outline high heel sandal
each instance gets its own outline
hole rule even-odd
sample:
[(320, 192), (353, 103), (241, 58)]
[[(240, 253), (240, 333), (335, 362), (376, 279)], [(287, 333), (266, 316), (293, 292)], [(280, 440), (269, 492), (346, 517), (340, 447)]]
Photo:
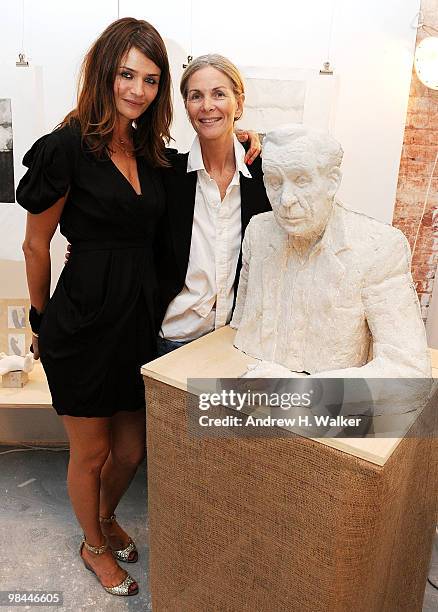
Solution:
[[(118, 561), (129, 563), (134, 563), (138, 561), (138, 551), (135, 544), (131, 538), (129, 538), (128, 543), (126, 547), (122, 549), (111, 549), (114, 556)], [(108, 518), (104, 517), (99, 518), (100, 522), (106, 524), (111, 524), (116, 522), (116, 515), (114, 514)]]
[(83, 548), (96, 555), (102, 555), (109, 547), (107, 540), (104, 545), (97, 547), (92, 546), (87, 543), (84, 537), (80, 547), (79, 553), (86, 568), (94, 574), (101, 584), (105, 591), (112, 595), (123, 596), (130, 596), (135, 595), (139, 592), (138, 586), (134, 589), (129, 590), (132, 584), (137, 584), (135, 580), (126, 572), (126, 576), (122, 582), (119, 585), (106, 587), (102, 584), (93, 568), (87, 563), (83, 557), (82, 552)]

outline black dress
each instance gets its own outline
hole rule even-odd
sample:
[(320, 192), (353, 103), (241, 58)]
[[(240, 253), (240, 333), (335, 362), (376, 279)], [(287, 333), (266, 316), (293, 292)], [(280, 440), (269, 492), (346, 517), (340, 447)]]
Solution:
[(164, 210), (164, 193), (159, 173), (148, 165), (144, 157), (136, 158), (142, 195), (137, 195), (132, 186), (109, 158), (99, 160), (82, 146), (79, 128), (66, 126), (40, 138), (24, 157), (23, 164), (29, 168), (17, 188), (17, 202), (31, 213), (39, 213), (49, 208), (69, 190), (60, 222), (60, 231), (72, 245), (71, 255), (61, 274), (56, 288), (45, 310), (39, 334), (41, 360), (48, 379), (53, 405), (58, 414), (87, 417), (108, 417), (120, 411), (134, 411), (145, 407), (144, 388), (140, 372), (140, 365), (155, 357), (157, 288), (153, 257), (153, 243), (156, 225)]

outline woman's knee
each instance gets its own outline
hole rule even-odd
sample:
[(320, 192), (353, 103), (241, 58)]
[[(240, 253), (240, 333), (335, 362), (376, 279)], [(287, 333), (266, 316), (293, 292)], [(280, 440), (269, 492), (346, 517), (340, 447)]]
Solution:
[(145, 456), (145, 446), (138, 446), (134, 448), (127, 448), (123, 449), (117, 448), (111, 448), (111, 454), (114, 462), (121, 466), (125, 468), (136, 468), (140, 465), (143, 460)]
[(63, 423), (65, 427), (69, 438), (70, 448), (70, 457), (69, 470), (77, 466), (83, 473), (96, 472), (100, 472), (109, 455), (111, 448), (111, 438), (110, 419), (93, 417), (89, 418), (63, 416)]
[(110, 444), (101, 444), (92, 448), (70, 449), (70, 461), (79, 467), (85, 473), (100, 473), (110, 453)]

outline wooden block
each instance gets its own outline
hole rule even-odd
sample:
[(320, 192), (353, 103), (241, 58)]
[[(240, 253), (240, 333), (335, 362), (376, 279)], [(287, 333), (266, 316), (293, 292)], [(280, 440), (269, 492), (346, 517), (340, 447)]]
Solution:
[(12, 371), (2, 376), (2, 387), (7, 388), (22, 388), (28, 381), (28, 373), (21, 371)]

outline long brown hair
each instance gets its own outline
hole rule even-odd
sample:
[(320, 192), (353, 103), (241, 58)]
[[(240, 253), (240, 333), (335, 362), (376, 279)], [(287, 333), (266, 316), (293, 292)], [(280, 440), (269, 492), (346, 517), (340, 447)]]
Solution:
[(118, 20), (109, 25), (89, 49), (83, 61), (79, 80), (77, 106), (66, 116), (61, 125), (79, 123), (83, 141), (97, 157), (103, 157), (108, 147), (116, 124), (117, 116), (113, 86), (122, 60), (132, 47), (137, 48), (159, 67), (161, 71), (157, 96), (144, 113), (136, 120), (135, 143), (137, 151), (145, 156), (148, 162), (154, 166), (168, 166), (165, 155), (164, 141), (169, 142), (172, 117), (171, 90), (171, 82), (168, 58), (163, 40), (155, 28), (146, 21), (127, 17)]

